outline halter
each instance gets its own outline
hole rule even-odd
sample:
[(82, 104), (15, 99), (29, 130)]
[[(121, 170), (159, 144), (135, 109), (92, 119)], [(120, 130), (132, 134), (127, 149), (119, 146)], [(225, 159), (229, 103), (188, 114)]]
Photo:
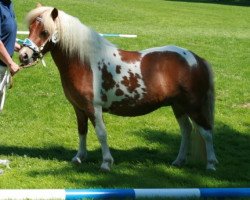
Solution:
[(59, 40), (58, 33), (57, 31), (53, 33), (50, 39), (45, 42), (44, 44), (39, 47), (30, 39), (28, 38), (23, 39), (25, 40), (18, 40), (20, 39), (16, 40), (19, 41), (17, 42), (24, 46), (29, 48), (35, 53), (38, 55), (38, 58), (43, 58), (44, 55), (43, 55), (42, 51), (47, 42), (51, 40), (53, 44), (56, 44)]
[(40, 48), (33, 42), (33, 41), (28, 38), (27, 38), (22, 41), (22, 45), (29, 48), (39, 55), (39, 57), (42, 57), (43, 56), (41, 52), (44, 46), (43, 44)]
[(44, 44), (39, 47), (30, 39), (29, 38), (25, 38), (24, 40), (17, 39), (17, 42), (23, 46), (30, 48), (37, 56), (36, 61), (33, 62), (27, 65), (23, 66), (20, 66), (23, 68), (21, 69), (26, 68), (36, 65), (38, 62), (40, 58), (44, 67), (46, 64), (43, 58), (44, 55), (43, 55), (42, 51), (47, 42), (51, 40), (53, 44), (56, 44), (59, 40), (58, 36), (58, 32), (56, 30), (56, 32), (52, 34), (51, 38), (44, 43)]

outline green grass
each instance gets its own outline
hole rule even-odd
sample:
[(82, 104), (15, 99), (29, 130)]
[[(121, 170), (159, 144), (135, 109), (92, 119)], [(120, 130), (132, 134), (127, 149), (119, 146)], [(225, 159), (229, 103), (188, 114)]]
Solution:
[[(102, 33), (117, 33), (138, 34), (138, 39), (109, 38), (121, 48), (129, 50), (136, 50), (171, 44), (179, 45), (192, 50), (212, 63), (215, 76), (216, 90), (216, 114), (214, 139), (216, 152), (220, 163), (216, 172), (208, 172), (204, 170), (204, 166), (194, 166), (190, 164), (180, 169), (171, 167), (171, 163), (175, 158), (178, 152), (180, 141), (179, 129), (170, 108), (163, 108), (148, 115), (135, 118), (124, 118), (105, 114), (104, 116), (108, 132), (108, 139), (115, 162), (111, 173), (103, 173), (99, 171), (101, 160), (100, 146), (98, 142), (92, 126), (90, 125), (88, 137), (88, 160), (82, 166), (73, 166), (70, 161), (76, 152), (78, 145), (78, 140), (74, 110), (64, 97), (58, 72), (49, 54), (45, 59), (48, 67), (44, 68), (40, 64), (35, 68), (24, 70), (18, 73), (14, 78), (14, 86), (8, 93), (4, 111), (0, 115), (0, 159), (11, 159), (11, 170), (6, 169), (4, 175), (0, 176), (0, 188), (136, 188), (177, 187), (250, 187), (250, 93), (250, 25), (250, 7), (203, 3), (156, 0), (125, 0), (75, 0), (69, 1), (63, 0), (53, 1), (43, 0), (42, 4), (55, 6), (78, 18), (87, 25)], [(35, 6), (34, 1), (30, 0), (14, 1), (19, 30), (27, 30), (23, 20), (26, 13)]]

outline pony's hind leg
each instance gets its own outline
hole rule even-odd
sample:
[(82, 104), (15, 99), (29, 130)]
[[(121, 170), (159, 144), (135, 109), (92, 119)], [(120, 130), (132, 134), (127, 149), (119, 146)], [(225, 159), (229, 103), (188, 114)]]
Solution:
[(93, 124), (99, 141), (101, 145), (103, 161), (102, 160), (101, 170), (106, 171), (110, 171), (111, 167), (111, 166), (113, 163), (113, 158), (111, 155), (109, 147), (107, 141), (107, 134), (105, 128), (105, 127), (102, 116), (102, 108), (100, 107), (95, 107), (95, 112), (93, 120), (92, 118), (91, 120)]
[(173, 110), (176, 118), (179, 125), (182, 137), (179, 151), (177, 158), (173, 161), (172, 165), (175, 166), (179, 167), (185, 164), (188, 151), (189, 147), (191, 131), (192, 131), (192, 125), (189, 118), (186, 114), (180, 114), (173, 106)]
[(213, 122), (212, 117), (209, 117), (209, 115), (206, 115), (205, 112), (202, 112), (198, 110), (199, 111), (194, 112), (194, 111), (190, 113), (190, 117), (192, 120), (194, 125), (198, 132), (201, 136), (205, 143), (206, 154), (207, 158), (207, 164), (206, 168), (209, 170), (216, 170), (215, 166), (218, 162), (215, 155), (213, 144), (213, 132), (212, 134), (213, 126)]
[(215, 155), (213, 143), (213, 137), (214, 117), (214, 93), (212, 88), (209, 88), (211, 89), (207, 92), (206, 97), (204, 101), (200, 107), (196, 107), (196, 109), (190, 110), (189, 115), (195, 126), (205, 143), (205, 146), (207, 158), (207, 167), (205, 167), (209, 170), (216, 170), (215, 166), (218, 162)]
[(84, 112), (84, 111), (81, 110), (75, 107), (74, 107), (77, 118), (78, 131), (79, 139), (79, 146), (78, 151), (76, 155), (72, 160), (72, 162), (78, 164), (82, 163), (82, 161), (86, 159), (87, 155), (86, 141), (88, 128), (88, 118)]
[(207, 164), (206, 168), (209, 170), (216, 170), (215, 165), (216, 163), (217, 165), (218, 161), (215, 154), (213, 144), (213, 140), (212, 135), (213, 137), (212, 131), (208, 129), (207, 130), (201, 126), (194, 123), (198, 131), (202, 137), (205, 142), (206, 151), (207, 159)]

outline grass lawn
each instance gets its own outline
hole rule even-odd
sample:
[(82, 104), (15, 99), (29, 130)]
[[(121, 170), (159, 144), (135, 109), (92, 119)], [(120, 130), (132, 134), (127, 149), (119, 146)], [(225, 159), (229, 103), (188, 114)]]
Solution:
[[(41, 63), (37, 67), (21, 71), (14, 77), (14, 86), (8, 93), (4, 111), (0, 115), (0, 159), (9, 159), (11, 163), (11, 169), (6, 169), (4, 175), (0, 176), (0, 188), (130, 188), (185, 187), (250, 187), (250, 54), (250, 7), (221, 4), (192, 2), (157, 0), (152, 1), (148, 0), (60, 0), (56, 1), (42, 0), (42, 4), (54, 6), (72, 15), (76, 16), (84, 23), (92, 27), (97, 31), (103, 33), (115, 33), (138, 34), (138, 39), (108, 38), (122, 49), (133, 50), (139, 50), (151, 47), (173, 44), (187, 48), (195, 52), (212, 63), (215, 76), (216, 90), (216, 112), (214, 141), (219, 164), (216, 172), (208, 172), (203, 169), (206, 167), (189, 164), (182, 168), (174, 168), (170, 165), (177, 155), (180, 142), (179, 128), (170, 108), (162, 108), (148, 115), (135, 118), (124, 118), (106, 114), (104, 116), (107, 128), (109, 142), (115, 162), (111, 173), (103, 173), (99, 171), (101, 160), (100, 146), (92, 126), (89, 126), (88, 143), (88, 160), (82, 166), (74, 166), (70, 162), (78, 147), (78, 139), (75, 115), (73, 109), (64, 96), (61, 85), (58, 71), (49, 54), (45, 58), (48, 67), (42, 67)], [(26, 13), (35, 6), (34, 1), (30, 0), (14, 1), (19, 30), (27, 30), (23, 20)]]

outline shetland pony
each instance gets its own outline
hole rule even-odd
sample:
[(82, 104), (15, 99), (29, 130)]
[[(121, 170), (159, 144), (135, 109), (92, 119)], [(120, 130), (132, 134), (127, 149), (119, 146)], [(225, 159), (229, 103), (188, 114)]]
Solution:
[(192, 122), (205, 142), (207, 162), (206, 168), (214, 171), (217, 160), (214, 152), (212, 135), (214, 119), (214, 86), (212, 73), (208, 62), (189, 50), (175, 46), (168, 46), (152, 48), (140, 51), (126, 51), (118, 48), (106, 40), (97, 33), (83, 24), (76, 18), (54, 8), (39, 6), (27, 15), (30, 34), (20, 52), (20, 61), (24, 64), (30, 64), (48, 52), (50, 52), (53, 59), (59, 70), (61, 81), (65, 95), (74, 108), (77, 118), (79, 137), (79, 149), (72, 161), (80, 164), (87, 156), (86, 140), (87, 134), (87, 120), (91, 121), (94, 127), (101, 146), (103, 160), (100, 168), (109, 172), (113, 161), (107, 141), (107, 134), (101, 113), (106, 112), (122, 116), (137, 116), (149, 113), (163, 106), (171, 106), (180, 128), (182, 136), (179, 152), (173, 164), (175, 166), (181, 166), (185, 163), (189, 146), (190, 134), (192, 130)]

